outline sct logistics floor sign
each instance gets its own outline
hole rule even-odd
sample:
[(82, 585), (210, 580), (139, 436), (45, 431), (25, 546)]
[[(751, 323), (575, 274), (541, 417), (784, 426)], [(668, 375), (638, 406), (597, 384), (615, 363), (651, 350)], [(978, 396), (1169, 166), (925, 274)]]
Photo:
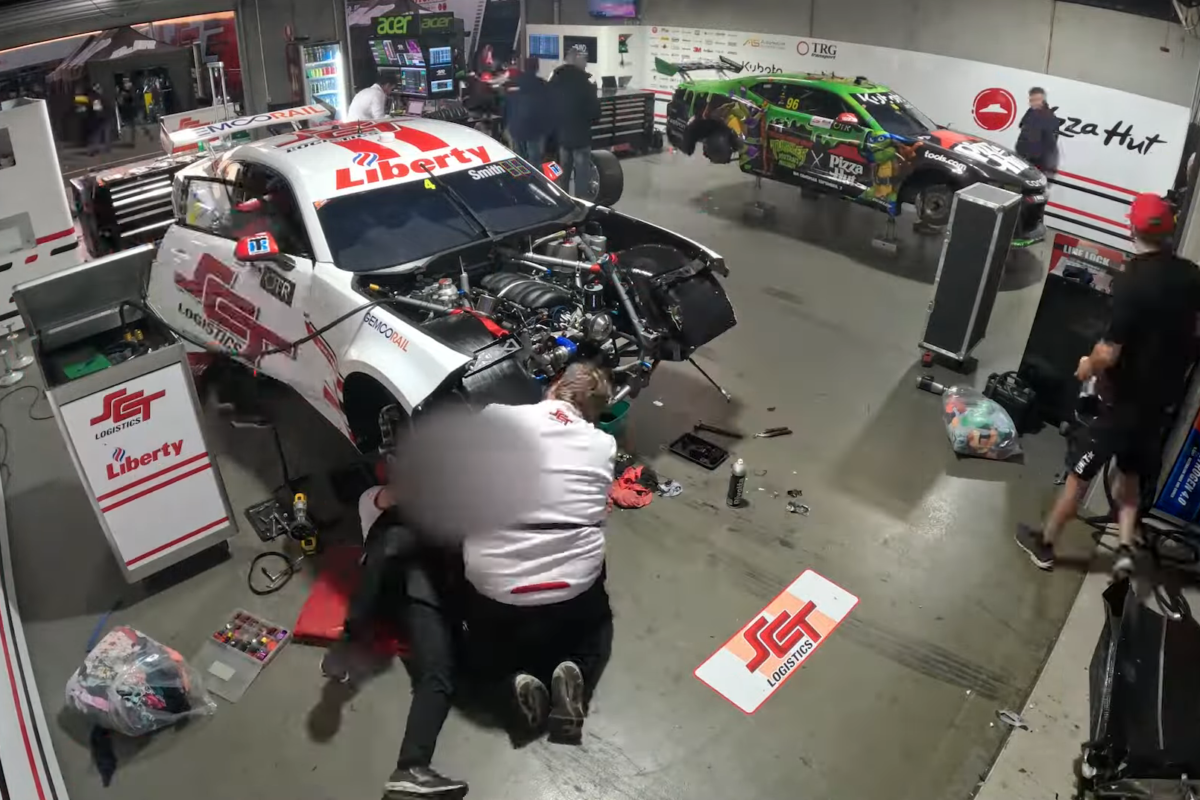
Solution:
[(857, 604), (859, 599), (809, 569), (802, 574), (707, 660), (694, 671), (696, 676), (747, 714), (752, 713), (782, 685), (825, 640)]

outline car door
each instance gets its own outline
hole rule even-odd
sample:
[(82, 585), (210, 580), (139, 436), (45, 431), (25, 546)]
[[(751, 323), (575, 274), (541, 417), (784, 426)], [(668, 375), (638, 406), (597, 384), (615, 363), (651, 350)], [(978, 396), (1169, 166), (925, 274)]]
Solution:
[(839, 95), (820, 87), (792, 85), (785, 91), (782, 101), (784, 111), (792, 113), (802, 120), (810, 142), (804, 165), (805, 176), (825, 188), (846, 196), (857, 197), (866, 192), (870, 181), (870, 165), (863, 149), (867, 131), (855, 114), (853, 123), (845, 115), (853, 112)]
[[(225, 170), (231, 180), (195, 177), (184, 182), (178, 221), (165, 238), (160, 251), (177, 290), (178, 308), (173, 316), (182, 320), (184, 331), (223, 348), (233, 350), (244, 363), (303, 391), (305, 372), (289, 344), (307, 334), (304, 310), (312, 279), (313, 263), (307, 237), (290, 187), (277, 173), (254, 164), (242, 164), (238, 170)], [(264, 232), (274, 235), (281, 254), (273, 261), (246, 263), (234, 256), (238, 238)]]

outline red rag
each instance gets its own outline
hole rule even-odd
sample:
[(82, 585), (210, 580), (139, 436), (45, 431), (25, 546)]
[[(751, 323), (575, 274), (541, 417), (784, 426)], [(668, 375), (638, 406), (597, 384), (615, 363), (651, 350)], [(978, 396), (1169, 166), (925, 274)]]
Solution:
[(639, 482), (642, 474), (642, 466), (633, 466), (626, 469), (619, 478), (614, 481), (610, 489), (610, 497), (617, 506), (624, 508), (639, 508), (647, 505), (653, 500), (653, 492)]

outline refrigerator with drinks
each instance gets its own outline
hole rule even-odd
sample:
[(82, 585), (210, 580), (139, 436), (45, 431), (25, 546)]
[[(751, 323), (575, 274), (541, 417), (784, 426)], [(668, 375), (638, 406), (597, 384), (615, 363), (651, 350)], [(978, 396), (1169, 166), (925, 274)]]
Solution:
[(345, 116), (349, 100), (347, 94), (346, 71), (341, 44), (335, 41), (331, 42), (303, 43), (300, 46), (305, 102), (310, 104), (318, 100), (328, 104), (336, 110), (339, 120)]

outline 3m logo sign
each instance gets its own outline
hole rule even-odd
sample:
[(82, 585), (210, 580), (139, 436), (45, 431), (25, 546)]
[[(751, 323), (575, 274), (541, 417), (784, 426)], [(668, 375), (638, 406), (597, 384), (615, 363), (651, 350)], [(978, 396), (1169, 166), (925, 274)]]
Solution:
[(806, 571), (694, 672), (697, 677), (746, 713), (752, 713), (792, 675), (830, 635), (858, 602), (857, 598), (814, 572)]
[(129, 394), (125, 388), (106, 395), (103, 399), (103, 412), (90, 420), (90, 425), (94, 426), (105, 422), (120, 423), (137, 418), (137, 421), (148, 421), (151, 417), (151, 404), (156, 400), (165, 396), (165, 391), (159, 391), (147, 396), (142, 390)]

